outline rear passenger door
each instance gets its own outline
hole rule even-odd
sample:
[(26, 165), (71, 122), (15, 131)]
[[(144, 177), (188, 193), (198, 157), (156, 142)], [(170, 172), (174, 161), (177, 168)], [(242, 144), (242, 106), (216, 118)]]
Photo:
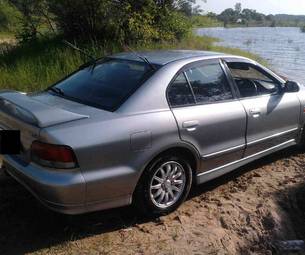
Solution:
[(202, 166), (199, 172), (210, 170), (241, 158), (245, 147), (246, 115), (244, 108), (231, 90), (231, 86), (225, 74), (222, 64), (219, 60), (209, 60), (195, 63), (187, 66), (179, 72), (168, 89), (168, 100), (178, 125), (181, 139), (195, 146), (201, 155), (202, 161)]
[(300, 103), (297, 97), (296, 93), (284, 93), (281, 82), (275, 78), (272, 74), (257, 65), (245, 61), (241, 62), (234, 60), (226, 61), (240, 94), (240, 100), (246, 110), (248, 118), (247, 127), (247, 148), (244, 157), (252, 155), (277, 146), (283, 146), (287, 143), (294, 142), (298, 134), (299, 130)]

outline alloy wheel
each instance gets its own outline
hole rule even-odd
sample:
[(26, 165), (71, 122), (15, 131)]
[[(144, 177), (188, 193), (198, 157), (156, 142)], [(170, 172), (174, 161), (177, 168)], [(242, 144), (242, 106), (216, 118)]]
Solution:
[(150, 185), (150, 196), (152, 201), (157, 207), (162, 208), (167, 208), (177, 202), (183, 193), (186, 182), (186, 176), (185, 171), (182, 165), (175, 161), (168, 161), (160, 166), (152, 177)]

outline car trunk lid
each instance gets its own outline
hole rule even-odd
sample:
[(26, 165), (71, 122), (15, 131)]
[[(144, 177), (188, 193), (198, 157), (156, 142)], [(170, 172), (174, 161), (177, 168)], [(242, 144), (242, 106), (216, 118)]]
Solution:
[(88, 118), (88, 116), (76, 113), (59, 108), (55, 106), (51, 106), (38, 101), (31, 97), (26, 95), (26, 94), (14, 91), (5, 91), (0, 93), (0, 129), (11, 130), (20, 130), (22, 148), (21, 153), (18, 157), (28, 163), (30, 159), (30, 148), (33, 141), (39, 138), (40, 129), (60, 124), (67, 122)]

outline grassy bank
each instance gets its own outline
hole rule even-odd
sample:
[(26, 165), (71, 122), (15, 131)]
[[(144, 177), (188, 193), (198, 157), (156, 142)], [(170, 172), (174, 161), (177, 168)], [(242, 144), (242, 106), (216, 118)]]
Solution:
[(0, 39), (6, 39), (4, 40), (11, 39), (15, 39), (15, 38), (14, 34), (10, 32), (0, 31)]
[(210, 17), (208, 16), (198, 15), (194, 15), (190, 18), (190, 22), (191, 22), (193, 27), (201, 27), (199, 28), (206, 27), (219, 27), (223, 26), (223, 22), (220, 21), (215, 18)]
[[(74, 70), (83, 63), (88, 60), (78, 52), (68, 48), (57, 39), (51, 40), (44, 40), (29, 44), (16, 47), (8, 51), (4, 50), (4, 53), (0, 54), (0, 89), (13, 89), (23, 91), (33, 91), (40, 90), (48, 86)], [(216, 46), (213, 44), (217, 39), (205, 37), (192, 36), (179, 42), (167, 43), (159, 43), (133, 47), (138, 50), (159, 49), (190, 49), (216, 51), (240, 55), (244, 56), (263, 62), (259, 56), (241, 50)], [(112, 47), (107, 50), (99, 45), (91, 45), (83, 46), (94, 56), (100, 57), (123, 50), (119, 47)]]

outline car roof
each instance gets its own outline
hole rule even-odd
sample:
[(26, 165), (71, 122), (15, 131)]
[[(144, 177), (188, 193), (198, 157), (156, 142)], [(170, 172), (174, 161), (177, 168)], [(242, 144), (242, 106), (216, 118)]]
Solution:
[(139, 57), (135, 54), (137, 54), (146, 58), (150, 63), (160, 65), (165, 65), (171, 62), (195, 57), (208, 57), (223, 56), (226, 54), (215, 52), (209, 51), (187, 50), (160, 50), (156, 51), (142, 51), (134, 53), (132, 52), (124, 52), (116, 54), (111, 56), (112, 58), (116, 58), (130, 60), (139, 60)]

